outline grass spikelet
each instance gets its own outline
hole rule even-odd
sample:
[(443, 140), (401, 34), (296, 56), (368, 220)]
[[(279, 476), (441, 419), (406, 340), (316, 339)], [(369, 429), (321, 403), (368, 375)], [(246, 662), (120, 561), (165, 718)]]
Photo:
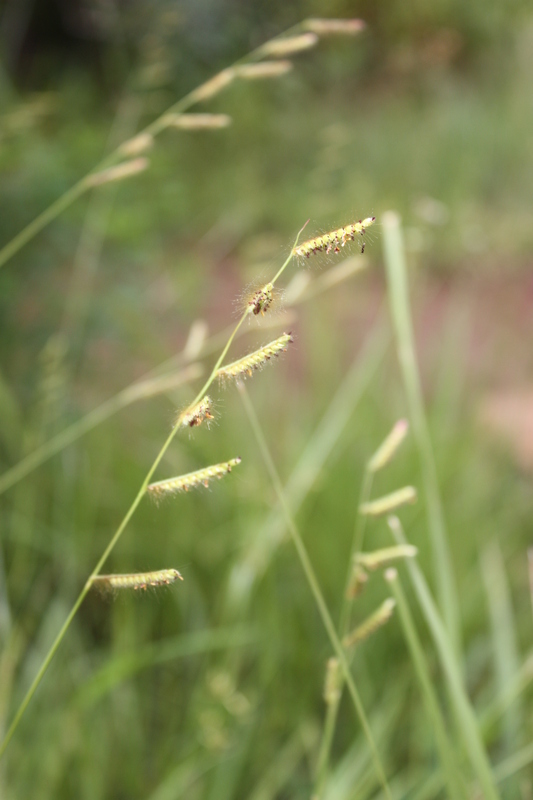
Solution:
[(374, 571), (385, 566), (387, 566), (395, 561), (407, 558), (412, 558), (417, 555), (418, 549), (412, 545), (408, 544), (391, 547), (375, 550), (377, 551), (356, 554), (355, 559), (356, 564), (370, 571)]
[(167, 126), (190, 131), (200, 130), (219, 129), (228, 127), (232, 122), (231, 118), (228, 114), (191, 113), (189, 114), (178, 114), (168, 115), (165, 119)]
[(147, 151), (147, 150), (151, 149), (154, 143), (154, 139), (152, 135), (148, 133), (141, 133), (136, 136), (123, 143), (120, 147), (121, 154), (130, 157), (136, 156)]
[(249, 312), (257, 316), (261, 313), (262, 317), (269, 309), (273, 301), (273, 294), (274, 288), (272, 283), (268, 283), (260, 289), (256, 290), (248, 302), (248, 306)]
[[(364, 219), (313, 238), (294, 248), (293, 252), (295, 256), (308, 257), (324, 250), (328, 254), (332, 252), (339, 253), (341, 248), (349, 241), (353, 241), (358, 237), (364, 237), (367, 229), (373, 225), (375, 221), (375, 217), (369, 217)], [(361, 245), (361, 252), (364, 253), (364, 241)]]
[(318, 36), (314, 33), (309, 32), (294, 36), (275, 39), (267, 42), (259, 49), (262, 56), (282, 57), (306, 50), (315, 46), (318, 41)]
[(348, 599), (354, 599), (360, 595), (366, 586), (368, 579), (368, 575), (359, 563), (355, 563), (351, 575), (346, 594)]
[(87, 186), (94, 187), (117, 180), (121, 180), (137, 174), (145, 170), (149, 165), (149, 160), (143, 157), (141, 157), (127, 161), (94, 174), (90, 175), (87, 179)]
[(279, 60), (277, 61), (269, 61), (250, 64), (244, 64), (235, 68), (235, 73), (237, 77), (249, 80), (266, 79), (276, 77), (280, 77), (292, 70), (293, 66), (292, 62), (288, 60)]
[(336, 657), (332, 657), (327, 660), (324, 688), (323, 696), (327, 705), (333, 705), (339, 701), (341, 694), (341, 690), (343, 683), (343, 679), (338, 659)]
[(92, 585), (102, 590), (114, 591), (122, 589), (145, 590), (150, 587), (166, 586), (183, 579), (179, 571), (175, 569), (165, 569), (161, 570), (143, 573), (132, 573), (120, 574), (100, 575), (92, 577)]
[(192, 408), (178, 414), (174, 427), (182, 426), (191, 428), (200, 426), (205, 420), (208, 426), (210, 421), (214, 419), (214, 416), (212, 412), (212, 400), (207, 394)]
[(241, 458), (237, 457), (228, 461), (207, 467), (197, 471), (173, 478), (150, 484), (147, 488), (147, 492), (153, 497), (157, 499), (162, 497), (180, 492), (186, 492), (198, 486), (208, 486), (210, 481), (215, 478), (219, 479), (231, 472), (232, 468), (241, 463)]
[(384, 467), (392, 460), (398, 449), (407, 435), (409, 426), (407, 420), (402, 419), (397, 422), (390, 433), (369, 461), (367, 468), (369, 472), (374, 473), (378, 471)]
[(249, 355), (224, 367), (221, 367), (216, 374), (220, 380), (243, 378), (252, 376), (254, 370), (260, 369), (273, 357), (278, 357), (280, 353), (286, 351), (289, 343), (294, 342), (290, 332), (281, 336), (277, 339)]
[(310, 18), (304, 21), (303, 25), (305, 29), (319, 36), (336, 35), (356, 35), (366, 28), (366, 23), (360, 19), (338, 19), (316, 18)]
[(359, 509), (361, 514), (371, 516), (379, 516), (390, 512), (403, 505), (416, 502), (417, 498), (417, 493), (415, 488), (411, 486), (407, 486), (392, 493), (370, 502), (362, 504)]
[(359, 643), (365, 640), (386, 623), (392, 615), (396, 602), (393, 598), (387, 598), (379, 607), (376, 611), (371, 614), (365, 621), (344, 638), (342, 643), (345, 648), (350, 648)]
[(230, 68), (224, 70), (193, 91), (194, 101), (204, 101), (209, 99), (216, 95), (229, 85), (233, 80), (235, 76), (234, 70)]

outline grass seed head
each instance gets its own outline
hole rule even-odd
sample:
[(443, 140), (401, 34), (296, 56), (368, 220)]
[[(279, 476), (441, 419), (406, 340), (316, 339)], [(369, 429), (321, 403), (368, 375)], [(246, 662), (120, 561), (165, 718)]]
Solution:
[(244, 378), (252, 376), (254, 371), (261, 368), (274, 357), (278, 357), (281, 352), (285, 352), (288, 348), (288, 344), (293, 342), (292, 334), (290, 332), (284, 334), (258, 350), (247, 356), (226, 366), (220, 368), (217, 372), (217, 377), (221, 380)]
[(368, 463), (367, 468), (369, 472), (374, 473), (386, 466), (393, 458), (408, 433), (409, 424), (407, 420), (403, 419), (397, 422), (392, 430), (372, 457)]
[(212, 401), (210, 397), (206, 395), (203, 399), (198, 402), (195, 406), (178, 414), (174, 427), (187, 427), (191, 428), (200, 426), (205, 420), (208, 427), (210, 422), (214, 417), (212, 410)]
[[(373, 225), (375, 221), (375, 217), (369, 217), (367, 218), (313, 238), (294, 248), (293, 253), (296, 256), (309, 258), (311, 256), (323, 251), (327, 254), (332, 253), (340, 253), (341, 247), (345, 246), (347, 242), (355, 240), (357, 236), (363, 238), (367, 229)], [(361, 241), (361, 252), (364, 252), (364, 241)]]
[(268, 61), (248, 64), (244, 64), (235, 68), (235, 76), (248, 80), (266, 79), (270, 78), (283, 76), (292, 70), (293, 66), (292, 62), (288, 60), (280, 60), (276, 61)]
[(193, 99), (198, 102), (207, 100), (218, 94), (232, 82), (235, 76), (234, 70), (230, 68), (227, 68), (209, 80), (193, 91)]
[(327, 705), (332, 705), (336, 703), (340, 700), (343, 675), (340, 666), (338, 659), (336, 657), (332, 657), (327, 660), (323, 697)]
[(282, 57), (312, 48), (318, 43), (318, 36), (314, 33), (308, 32), (299, 35), (274, 39), (265, 43), (260, 49), (261, 56)]
[(350, 648), (359, 643), (365, 640), (386, 623), (391, 618), (396, 602), (393, 598), (387, 598), (374, 613), (369, 616), (365, 621), (344, 638), (342, 643), (345, 648)]
[(219, 479), (231, 472), (233, 467), (241, 463), (241, 458), (237, 457), (226, 462), (221, 463), (190, 473), (150, 484), (147, 488), (147, 492), (155, 499), (160, 499), (168, 495), (172, 495), (181, 492), (186, 492), (194, 488), (201, 486), (207, 487), (212, 479)]
[(183, 578), (177, 569), (164, 569), (157, 571), (142, 573), (113, 574), (107, 575), (99, 575), (92, 578), (92, 585), (102, 590), (114, 591), (122, 589), (145, 590), (149, 587), (156, 587), (170, 585)]
[(91, 175), (87, 179), (87, 184), (92, 187), (100, 186), (100, 185), (133, 176), (145, 170), (149, 165), (149, 160), (143, 157), (139, 157), (122, 163)]
[(376, 550), (372, 552), (364, 553), (357, 553), (355, 557), (355, 565), (370, 571), (374, 571), (390, 564), (398, 560), (415, 557), (418, 553), (417, 547), (409, 544), (405, 544)]
[(153, 136), (148, 133), (141, 133), (123, 143), (120, 147), (120, 151), (123, 155), (131, 157), (136, 156), (152, 148), (154, 141)]
[(359, 510), (361, 514), (371, 516), (380, 516), (389, 513), (397, 508), (409, 503), (415, 503), (417, 499), (417, 493), (415, 488), (411, 486), (407, 486), (381, 498), (361, 505)]
[(308, 18), (303, 24), (307, 31), (314, 33), (319, 36), (334, 35), (356, 35), (366, 28), (365, 22), (360, 19), (338, 19), (316, 18)]
[(268, 283), (260, 289), (256, 290), (248, 301), (248, 306), (249, 312), (257, 316), (261, 313), (262, 317), (268, 311), (272, 304), (274, 288), (272, 283)]
[(347, 599), (354, 599), (361, 594), (366, 586), (368, 580), (368, 576), (366, 572), (359, 563), (355, 563), (352, 572), (347, 591)]
[(189, 131), (202, 130), (219, 129), (228, 127), (232, 121), (231, 117), (226, 114), (193, 113), (187, 114), (170, 114), (165, 117), (165, 122), (167, 126)]

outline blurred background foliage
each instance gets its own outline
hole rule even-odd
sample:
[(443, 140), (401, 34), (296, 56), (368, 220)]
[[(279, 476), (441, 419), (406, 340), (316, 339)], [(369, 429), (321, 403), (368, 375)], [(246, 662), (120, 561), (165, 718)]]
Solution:
[[(157, 138), (147, 172), (82, 197), (0, 270), (0, 455), (3, 472), (35, 447), (183, 349), (191, 324), (200, 317), (215, 334), (235, 319), (234, 301), (249, 283), (274, 275), (306, 218), (313, 234), (371, 214), (378, 218), (365, 252), (366, 271), (278, 316), (296, 331), (296, 346), (280, 363), (254, 378), (249, 386), (283, 479), (288, 481), (321, 425), (335, 424), (332, 398), (341, 390), (354, 409), (329, 449), (321, 447), (317, 478), (303, 494), (298, 520), (336, 620), (364, 463), (407, 407), (393, 346), (376, 346), (377, 329), (388, 331), (379, 218), (390, 207), (403, 215), (413, 286), (415, 328), (462, 613), (465, 680), (480, 716), (510, 684), (531, 650), (531, 601), (528, 584), (533, 448), (532, 330), (533, 14), (526, 0), (404, 2), (142, 1), (137, 2), (6, 0), (1, 10), (0, 245), (5, 243), (114, 148), (207, 78), (306, 16), (362, 17), (369, 27), (357, 38), (325, 38), (281, 80), (235, 84), (204, 107), (233, 117), (230, 129), (202, 132), (166, 131)], [(272, 490), (234, 388), (216, 393), (217, 425), (176, 439), (157, 477), (188, 471), (240, 454), (244, 463), (213, 489), (154, 506), (144, 501), (107, 566), (117, 572), (178, 567), (186, 581), (161, 595), (87, 599), (4, 758), (1, 791), (6, 798), (309, 798), (323, 714), (322, 683), (329, 646), (292, 548), (285, 540)], [(0, 599), (2, 640), (0, 711), (4, 723), (11, 718), (76, 595), (127, 508), (166, 435), (175, 409), (191, 400), (194, 391), (185, 388), (125, 408), (0, 497), (3, 563)], [(397, 797), (415, 797), (436, 768), (430, 729), (400, 627), (395, 619), (362, 648), (354, 672)], [(365, 743), (346, 703), (335, 740), (329, 798), (378, 797)], [(483, 731), (493, 761), (500, 762), (531, 740), (531, 695), (527, 690)], [(376, 495), (422, 481), (416, 450), (410, 442), (375, 487)], [(428, 579), (432, 576), (423, 499), (401, 515)], [(502, 797), (532, 798), (531, 766), (502, 783)], [(387, 587), (375, 576), (355, 610), (360, 619), (386, 597)], [(236, 356), (276, 335), (252, 324), (232, 351)], [(423, 620), (415, 613), (437, 687), (445, 705), (439, 670)], [(384, 523), (369, 528), (367, 548), (390, 543)], [(337, 262), (318, 258), (304, 274), (318, 280)]]

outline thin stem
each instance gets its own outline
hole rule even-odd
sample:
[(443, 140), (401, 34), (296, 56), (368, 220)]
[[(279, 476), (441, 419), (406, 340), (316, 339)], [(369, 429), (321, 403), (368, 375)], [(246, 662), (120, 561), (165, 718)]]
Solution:
[[(154, 473), (180, 427), (177, 423), (167, 438), (141, 485), (137, 494), (119, 526), (104, 551), (75, 602), (71, 610), (48, 652), (24, 698), (0, 746), (0, 760), (3, 755), (25, 711), (44, 675), (75, 615), (91, 586), (93, 579), (97, 576), (119, 539), (138, 506)], [(222, 363), (237, 333), (251, 311), (247, 307), (231, 334), (205, 383), (184, 413), (190, 411), (203, 397), (215, 378), (218, 369)], [(272, 282), (273, 283), (278, 279), (291, 260), (293, 251), (291, 252)], [(297, 245), (301, 231), (296, 236), (293, 248)]]
[(425, 412), (419, 371), (417, 365), (410, 305), (404, 244), (399, 217), (393, 212), (387, 212), (383, 217), (384, 246), (391, 310), (396, 332), (398, 355), (414, 433), (418, 448), (427, 503), (429, 529), (433, 555), (434, 573), (438, 599), (448, 633), (456, 654), (460, 654), (460, 631), (458, 602), (445, 522), (432, 443)]
[(350, 669), (347, 658), (342, 646), (326, 604), (315, 573), (300, 533), (293, 518), (286, 500), (282, 484), (258, 419), (244, 384), (239, 382), (238, 386), (243, 404), (276, 493), (303, 569), (313, 595), (332, 647), (339, 661), (350, 694), (363, 731), (371, 751), (377, 776), (379, 781), (388, 800), (393, 800), (390, 790), (373, 735)]
[[(348, 595), (352, 574), (355, 554), (362, 550), (367, 517), (359, 513), (360, 506), (369, 500), (373, 481), (373, 475), (366, 467), (357, 504), (352, 541), (345, 583), (339, 625), (340, 638), (344, 637), (348, 632), (350, 621), (351, 602)], [(329, 770), (329, 763), (340, 703), (344, 686), (344, 678), (340, 676), (337, 696), (328, 703), (318, 760), (316, 784), (314, 795), (320, 799), (323, 794)], [(350, 664), (353, 657), (350, 658)]]

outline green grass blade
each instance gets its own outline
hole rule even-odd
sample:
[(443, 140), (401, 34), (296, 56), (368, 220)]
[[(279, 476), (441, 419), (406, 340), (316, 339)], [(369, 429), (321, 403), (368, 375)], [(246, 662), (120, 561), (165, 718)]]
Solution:
[(437, 476), (434, 454), (425, 413), (420, 378), (416, 358), (409, 295), (405, 251), (399, 217), (392, 211), (383, 215), (384, 251), (387, 273), (390, 304), (396, 335), (398, 353), (412, 426), (420, 457), (424, 487), (427, 503), (429, 528), (433, 554), (435, 580), (439, 603), (453, 647), (459, 653), (460, 632), (458, 603)]
[[(499, 796), (486, 752), (478, 730), (477, 720), (463, 684), (461, 672), (447, 632), (422, 572), (414, 559), (410, 559), (406, 565), (420, 605), (436, 646), (441, 664), (446, 677), (450, 696), (457, 718), (466, 749), (483, 791), (485, 800), (498, 800)], [(397, 544), (408, 544), (398, 519), (393, 517), (388, 520)]]

